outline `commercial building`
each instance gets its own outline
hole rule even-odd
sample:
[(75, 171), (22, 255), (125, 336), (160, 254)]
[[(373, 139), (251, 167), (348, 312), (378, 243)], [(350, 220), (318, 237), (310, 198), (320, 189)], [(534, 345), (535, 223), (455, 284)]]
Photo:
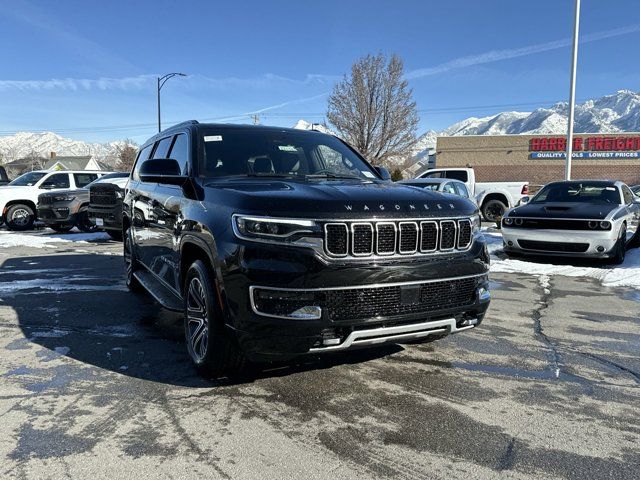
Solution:
[[(436, 167), (473, 167), (477, 181), (528, 181), (533, 185), (542, 185), (551, 181), (565, 179), (566, 138), (561, 135), (483, 135), (479, 136), (462, 136), (438, 137), (436, 147)], [(572, 170), (572, 179), (599, 179), (603, 178), (621, 180), (631, 185), (640, 184), (640, 133), (619, 133), (615, 134), (578, 134), (574, 135)]]

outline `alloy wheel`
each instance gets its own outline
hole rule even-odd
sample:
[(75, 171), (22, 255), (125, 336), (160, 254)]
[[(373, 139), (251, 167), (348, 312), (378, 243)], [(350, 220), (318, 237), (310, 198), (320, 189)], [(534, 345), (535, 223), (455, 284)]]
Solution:
[(198, 277), (193, 277), (190, 282), (187, 293), (187, 332), (188, 336), (187, 340), (190, 353), (196, 362), (202, 362), (207, 354), (209, 327), (208, 315), (205, 296), (205, 291), (201, 281)]
[(13, 213), (11, 219), (12, 223), (17, 226), (21, 227), (26, 226), (29, 222), (30, 217), (30, 213), (26, 209), (22, 208), (17, 208)]

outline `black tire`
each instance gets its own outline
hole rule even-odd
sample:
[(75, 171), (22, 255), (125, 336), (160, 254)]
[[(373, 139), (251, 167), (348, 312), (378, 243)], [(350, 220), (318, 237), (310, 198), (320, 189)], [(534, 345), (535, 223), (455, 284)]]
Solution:
[(99, 227), (93, 223), (89, 217), (88, 210), (78, 212), (76, 219), (76, 225), (81, 232), (90, 233), (95, 232), (99, 230)]
[(139, 267), (138, 261), (133, 246), (133, 240), (132, 229), (129, 227), (125, 233), (123, 245), (123, 253), (125, 268), (125, 283), (129, 290), (135, 293), (140, 293), (144, 291), (144, 288), (135, 277), (134, 274)]
[(188, 353), (198, 373), (208, 378), (216, 378), (240, 373), (246, 365), (245, 358), (234, 339), (229, 336), (222, 321), (220, 309), (215, 300), (213, 281), (209, 270), (201, 260), (195, 260), (187, 272), (183, 288), (184, 308), (184, 323), (185, 337)]
[(503, 217), (508, 208), (502, 201), (496, 199), (492, 199), (484, 202), (481, 209), (484, 219), (489, 222), (495, 222), (499, 219)]
[(5, 219), (9, 230), (16, 231), (24, 231), (32, 229), (35, 219), (35, 214), (33, 209), (29, 206), (25, 204), (14, 204), (8, 208)]
[(629, 249), (630, 248), (635, 248), (640, 247), (640, 226), (637, 228), (635, 233), (628, 244)]
[(113, 230), (109, 229), (110, 230), (106, 230), (107, 233), (111, 238), (112, 239), (116, 241), (123, 241), (123, 235), (121, 231), (117, 230)]
[(618, 265), (622, 264), (624, 262), (626, 254), (626, 225), (623, 225), (622, 230), (621, 228), (620, 236), (616, 244), (613, 255), (611, 257), (611, 263)]
[(51, 229), (59, 233), (67, 233), (73, 229), (73, 225), (56, 225), (54, 226), (49, 226)]

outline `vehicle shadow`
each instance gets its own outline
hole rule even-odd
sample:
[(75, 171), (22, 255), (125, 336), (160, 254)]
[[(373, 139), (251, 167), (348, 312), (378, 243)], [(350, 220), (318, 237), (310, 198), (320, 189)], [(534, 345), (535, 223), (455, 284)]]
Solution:
[[(6, 350), (31, 349), (34, 344), (44, 348), (35, 350), (35, 361), (21, 368), (48, 367), (47, 362), (60, 357), (67, 357), (77, 361), (83, 365), (71, 364), (65, 371), (65, 375), (86, 378), (88, 366), (143, 380), (178, 386), (207, 387), (251, 382), (264, 377), (279, 377), (315, 369), (325, 369), (344, 364), (352, 364), (386, 356), (403, 349), (394, 345), (345, 353), (305, 357), (294, 361), (254, 365), (240, 376), (217, 381), (209, 381), (198, 376), (191, 364), (184, 345), (181, 315), (162, 309), (149, 295), (129, 293), (122, 279), (122, 258), (114, 255), (88, 254), (60, 254), (6, 259), (0, 266), (0, 307), (9, 306), (15, 312), (22, 335), (8, 343)], [(91, 378), (101, 375), (99, 371), (90, 372)], [(33, 389), (41, 388), (34, 384)]]

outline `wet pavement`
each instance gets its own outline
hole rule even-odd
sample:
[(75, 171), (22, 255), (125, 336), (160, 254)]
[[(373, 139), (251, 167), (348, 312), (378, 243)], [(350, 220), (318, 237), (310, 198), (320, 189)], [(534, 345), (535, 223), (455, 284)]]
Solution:
[(165, 478), (198, 477), (225, 478), (638, 478), (640, 463), (640, 311), (637, 290), (604, 288), (593, 279), (554, 276), (548, 278), (516, 274), (492, 274), (494, 300), (487, 318), (479, 328), (429, 344), (384, 347), (267, 367), (240, 381), (209, 382), (194, 375), (182, 342), (180, 318), (159, 308), (148, 296), (129, 293), (122, 282), (121, 245), (99, 236), (95, 240), (0, 248), (0, 478), (124, 477)]

